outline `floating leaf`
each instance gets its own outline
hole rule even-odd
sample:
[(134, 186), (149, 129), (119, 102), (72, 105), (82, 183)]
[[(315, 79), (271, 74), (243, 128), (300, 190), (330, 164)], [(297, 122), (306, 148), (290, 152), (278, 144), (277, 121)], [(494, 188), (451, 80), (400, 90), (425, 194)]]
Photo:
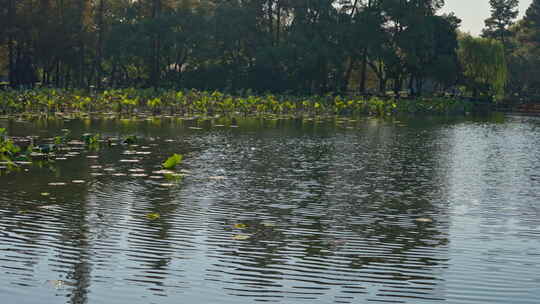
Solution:
[(250, 238), (251, 237), (250, 235), (242, 234), (237, 234), (233, 236), (232, 235), (232, 239), (237, 240), (246, 240)]
[(155, 220), (160, 218), (160, 214), (158, 213), (150, 213), (146, 215), (146, 218), (151, 220)]
[(100, 138), (100, 134), (94, 134), (96, 135), (89, 133), (84, 133), (81, 138), (87, 145), (91, 146), (95, 146), (99, 145)]
[(54, 138), (54, 142), (55, 144), (60, 145), (62, 143), (63, 139), (61, 136), (55, 136)]
[(175, 167), (179, 164), (181, 163), (183, 156), (175, 153), (170, 157), (162, 164), (163, 168), (167, 169), (171, 169)]
[(234, 228), (238, 229), (242, 229), (247, 228), (247, 225), (242, 223), (237, 223), (233, 225), (234, 227)]
[(41, 195), (44, 196), (48, 196), (51, 194), (47, 192), (42, 192)]
[(137, 140), (137, 137), (134, 135), (129, 135), (131, 136), (127, 136), (122, 142), (123, 144), (130, 145), (134, 144)]

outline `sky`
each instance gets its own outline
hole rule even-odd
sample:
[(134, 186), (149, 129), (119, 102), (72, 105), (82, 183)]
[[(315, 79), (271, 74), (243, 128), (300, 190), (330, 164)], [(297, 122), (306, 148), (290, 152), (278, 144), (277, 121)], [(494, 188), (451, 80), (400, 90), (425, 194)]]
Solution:
[[(461, 30), (465, 32), (469, 32), (474, 35), (479, 35), (484, 25), (484, 20), (490, 16), (490, 9), (489, 0), (445, 0), (445, 6), (442, 11), (443, 13), (454, 12), (462, 21), (461, 26)], [(521, 18), (532, 1), (533, 0), (519, 0), (519, 12), (520, 14), (519, 18)]]

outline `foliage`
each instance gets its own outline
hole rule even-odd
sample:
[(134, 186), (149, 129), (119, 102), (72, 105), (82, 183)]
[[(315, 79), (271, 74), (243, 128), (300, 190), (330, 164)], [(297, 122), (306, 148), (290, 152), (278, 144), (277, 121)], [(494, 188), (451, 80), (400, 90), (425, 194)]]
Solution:
[(101, 134), (96, 134), (84, 133), (81, 138), (85, 143), (86, 144), (90, 146), (94, 146), (99, 145), (100, 135)]
[(504, 53), (504, 48), (502, 44), (495, 40), (484, 38), (475, 38), (469, 35), (463, 35), (460, 39), (459, 57), (463, 71), (464, 79), (464, 85), (472, 92), (474, 97), (481, 95), (485, 96), (490, 99), (501, 99), (504, 94), (504, 90), (507, 79), (507, 68)]
[[(285, 93), (292, 92), (303, 95), (322, 94), (358, 89), (364, 94), (369, 90), (384, 93), (390, 81), (397, 93), (407, 81), (417, 96), (421, 94), (422, 83), (432, 79), (447, 86), (454, 84), (458, 70), (450, 68), (456, 62), (455, 21), (437, 13), (444, 0), (420, 0), (410, 1), (380, 0), (361, 1), (345, 0), (324, 0), (196, 1), (174, 0), (130, 1), (120, 0), (66, 1), (7, 0), (0, 13), (0, 49), (9, 49), (8, 56), (10, 85), (15, 88), (34, 86), (37, 82), (43, 87), (68, 88), (145, 88), (149, 87), (184, 88), (235, 93), (239, 91)], [(140, 101), (128, 95), (115, 100), (117, 110), (131, 111)], [(43, 111), (59, 112), (63, 109), (47, 103), (55, 98), (52, 94), (40, 102)], [(163, 99), (145, 99), (146, 105), (156, 113), (162, 109)], [(369, 74), (376, 75), (379, 85), (365, 85)], [(82, 108), (91, 102), (86, 98), (75, 99)], [(360, 85), (354, 78), (355, 73), (361, 75)]]
[(175, 153), (171, 156), (164, 162), (162, 163), (162, 167), (165, 169), (172, 169), (181, 163), (182, 161), (183, 156)]
[[(453, 14), (439, 14), (444, 0), (401, 1), (397, 0), (285, 0), (229, 1), (143, 0), (137, 1), (111, 0), (79, 1), (21, 0), (3, 0), (0, 10), (0, 65), (5, 67), (11, 88), (41, 88), (22, 93), (5, 91), (1, 82), (0, 113), (32, 111), (52, 114), (67, 111), (93, 112), (105, 109), (119, 113), (130, 114), (141, 108), (157, 114), (174, 113), (180, 110), (198, 113), (216, 111), (263, 112), (267, 111), (282, 112), (304, 110), (303, 106), (291, 99), (294, 110), (281, 103), (277, 109), (274, 103), (252, 106), (248, 101), (237, 108), (235, 96), (262, 98), (270, 93), (280, 96), (300, 95), (304, 96), (347, 95), (351, 92), (364, 96), (383, 95), (390, 89), (396, 97), (404, 90), (416, 97), (455, 91), (459, 83), (478, 96), (502, 98), (503, 91), (509, 96), (532, 97), (540, 95), (540, 0), (533, 0), (523, 19), (516, 22), (518, 0), (490, 0), (491, 15), (485, 22), (483, 37), (499, 41), (504, 46), (506, 73), (502, 67), (496, 46), (487, 42), (457, 43), (457, 33), (461, 20)], [(330, 112), (327, 104), (316, 102), (319, 106), (310, 113)], [(209, 94), (203, 98), (175, 94), (190, 94), (195, 90)], [(215, 90), (224, 95), (218, 107), (215, 100), (221, 97), (211, 95)], [(485, 60), (494, 63), (486, 65), (478, 60), (482, 51)], [(486, 80), (488, 69), (498, 71)]]
[(137, 141), (137, 137), (134, 135), (128, 135), (130, 136), (126, 136), (122, 142), (123, 144), (130, 145), (135, 144)]
[(518, 0), (490, 0), (491, 12), (491, 16), (484, 21), (486, 26), (482, 33), (483, 37), (494, 39), (502, 43), (506, 50), (508, 49), (510, 32), (510, 27), (518, 15)]
[(526, 11), (524, 18), (511, 27), (511, 39), (512, 47), (508, 62), (510, 74), (509, 84), (508, 88), (512, 98), (519, 98), (519, 100), (528, 99), (536, 102), (540, 96), (540, 0), (534, 0)]
[[(82, 91), (74, 90), (41, 89), (10, 91), (0, 91), (0, 105), (6, 113), (39, 113), (50, 105), (63, 110), (62, 115), (77, 115), (82, 116), (95, 112), (108, 113), (115, 112), (121, 115), (150, 114), (158, 112), (173, 115), (276, 115), (299, 116), (336, 115), (386, 115), (403, 112), (411, 112), (406, 108), (397, 106), (404, 104), (418, 104), (417, 109), (422, 109), (424, 104), (429, 104), (439, 99), (430, 98), (398, 99), (391, 97), (380, 97), (342, 96), (333, 94), (305, 96), (267, 94), (263, 95), (248, 94), (242, 95), (233, 95), (215, 91), (186, 90), (182, 91), (166, 90), (138, 89), (129, 88), (120, 90), (108, 90), (98, 93), (94, 92), (90, 95)], [(446, 108), (451, 108), (454, 102), (459, 102), (451, 99), (440, 99), (439, 103), (447, 106), (432, 108), (431, 113), (447, 113)], [(100, 141), (99, 134), (84, 134), (82, 140), (88, 145), (98, 145)], [(136, 136), (132, 135), (123, 139), (122, 144), (134, 144), (137, 140)], [(60, 143), (65, 142), (68, 132), (62, 136), (58, 136), (55, 140)], [(148, 101), (160, 99), (160, 104), (149, 105)], [(48, 99), (53, 90), (55, 99)], [(119, 103), (124, 104), (119, 108)], [(47, 103), (42, 102), (46, 99)]]
[(0, 128), (0, 161), (6, 161), (10, 162), (14, 157), (21, 149), (9, 138), (7, 136), (7, 132), (5, 128)]
[(150, 220), (156, 220), (160, 218), (162, 216), (158, 213), (148, 213), (147, 215), (146, 213), (146, 218)]

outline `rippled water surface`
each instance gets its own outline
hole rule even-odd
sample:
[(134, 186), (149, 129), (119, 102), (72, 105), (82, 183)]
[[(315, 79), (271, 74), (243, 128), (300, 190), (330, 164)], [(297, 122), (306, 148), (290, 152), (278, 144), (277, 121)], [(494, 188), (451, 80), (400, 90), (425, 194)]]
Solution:
[[(133, 121), (123, 120), (40, 120), (34, 121), (0, 120), (0, 125), (16, 136), (39, 136), (38, 141), (61, 134), (61, 129), (69, 129), (75, 138), (86, 132), (101, 132), (102, 138), (137, 134), (137, 146), (103, 146), (97, 152), (78, 145), (60, 152), (55, 164), (26, 166), (20, 171), (0, 175), (0, 294), (1, 303), (33, 304), (38, 303), (252, 303), (260, 301), (286, 303), (540, 303), (540, 119), (516, 116), (458, 119), (383, 120), (363, 118), (355, 121), (239, 120), (235, 129), (227, 121), (162, 119)], [(176, 171), (186, 175), (180, 180), (155, 179), (160, 163), (173, 152), (184, 154), (184, 162)], [(120, 161), (138, 158), (138, 163)]]

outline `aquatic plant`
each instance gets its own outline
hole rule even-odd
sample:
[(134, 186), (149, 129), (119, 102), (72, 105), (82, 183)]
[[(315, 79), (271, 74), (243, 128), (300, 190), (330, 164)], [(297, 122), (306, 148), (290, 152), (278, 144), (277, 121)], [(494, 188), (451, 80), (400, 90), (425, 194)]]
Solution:
[(37, 150), (42, 153), (50, 153), (58, 149), (56, 144), (41, 144), (34, 147), (33, 146), (33, 150)]
[(137, 137), (134, 135), (130, 135), (126, 137), (125, 137), (123, 141), (122, 140), (122, 144), (129, 145), (135, 144), (137, 141)]
[(86, 133), (82, 135), (81, 138), (87, 145), (92, 145), (97, 144), (99, 143), (100, 135), (101, 134), (96, 134)]
[(165, 169), (172, 169), (182, 162), (183, 156), (175, 153), (171, 156), (164, 162), (162, 163), (162, 167)]
[(150, 220), (156, 220), (160, 218), (161, 217), (159, 213), (148, 213), (150, 214), (146, 214), (146, 218)]
[(11, 162), (13, 158), (17, 153), (21, 151), (20, 147), (14, 143), (11, 139), (7, 137), (7, 132), (5, 128), (0, 128), (0, 160), (5, 161)]
[(165, 113), (187, 115), (229, 115), (233, 114), (254, 115), (283, 115), (306, 116), (339, 115), (375, 115), (379, 116), (400, 113), (461, 113), (470, 102), (447, 98), (432, 98), (398, 99), (386, 97), (348, 97), (331, 95), (302, 97), (291, 95), (281, 95), (267, 94), (259, 95), (249, 94), (236, 96), (216, 91), (185, 90), (181, 91), (158, 89), (138, 89), (132, 88), (108, 90), (90, 93), (80, 90), (66, 90), (42, 88), (30, 90), (12, 90), (0, 91), (0, 110), (6, 114), (25, 113), (36, 113), (62, 115), (69, 113), (80, 115), (87, 113), (115, 113), (119, 115), (129, 115), (145, 113), (150, 114), (161, 114)]

